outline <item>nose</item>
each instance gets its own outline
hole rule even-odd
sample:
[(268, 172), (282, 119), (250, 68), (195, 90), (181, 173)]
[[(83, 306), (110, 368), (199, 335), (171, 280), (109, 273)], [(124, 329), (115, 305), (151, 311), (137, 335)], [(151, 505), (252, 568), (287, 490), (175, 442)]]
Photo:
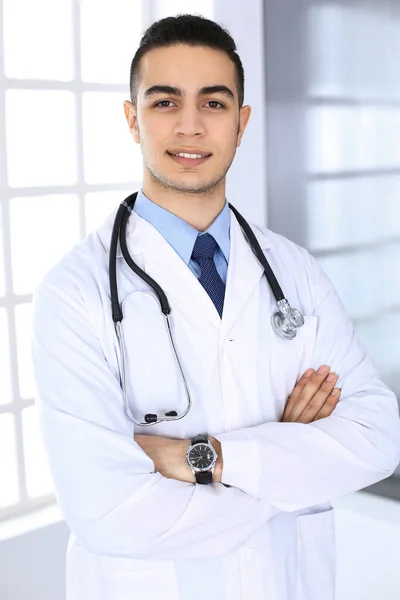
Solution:
[(202, 116), (200, 110), (196, 107), (182, 107), (180, 111), (178, 112), (178, 116), (175, 127), (175, 134), (179, 135), (183, 135), (187, 137), (199, 136), (203, 134), (205, 130), (203, 121)]

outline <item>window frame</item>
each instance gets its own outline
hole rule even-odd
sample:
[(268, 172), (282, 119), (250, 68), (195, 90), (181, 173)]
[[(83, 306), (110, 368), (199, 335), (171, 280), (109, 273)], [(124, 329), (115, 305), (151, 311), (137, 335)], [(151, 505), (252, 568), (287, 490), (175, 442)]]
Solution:
[[(17, 305), (32, 303), (33, 294), (15, 294), (13, 290), (13, 280), (11, 262), (10, 208), (13, 198), (72, 193), (79, 197), (79, 235), (82, 240), (86, 235), (85, 198), (87, 193), (120, 190), (125, 192), (128, 185), (139, 182), (96, 184), (86, 183), (84, 179), (83, 148), (83, 116), (82, 112), (83, 94), (88, 91), (105, 92), (127, 92), (127, 84), (112, 84), (85, 82), (81, 80), (81, 46), (80, 39), (81, 23), (80, 6), (83, 0), (71, 0), (72, 22), (72, 45), (74, 76), (71, 81), (8, 78), (5, 74), (4, 51), (4, 39), (0, 36), (0, 147), (5, 149), (0, 155), (0, 219), (2, 235), (2, 256), (4, 272), (5, 295), (0, 297), (0, 308), (5, 308), (8, 331), (8, 345), (10, 366), (11, 402), (0, 406), (0, 415), (11, 413), (14, 417), (14, 426), (16, 457), (18, 473), (19, 502), (0, 509), (0, 522), (55, 504), (56, 500), (55, 492), (34, 499), (28, 495), (24, 452), (22, 418), (23, 410), (35, 405), (35, 398), (22, 399), (19, 388), (19, 368), (17, 355), (16, 310)], [(6, 127), (5, 102), (6, 94), (9, 89), (45, 90), (52, 91), (56, 90), (69, 91), (74, 94), (76, 104), (75, 109), (77, 180), (73, 185), (64, 185), (9, 187), (8, 182), (8, 162), (6, 140)], [(141, 3), (142, 31), (155, 19), (155, 7), (145, 0), (139, 0)], [(3, 23), (3, 5), (0, 0), (0, 22)]]

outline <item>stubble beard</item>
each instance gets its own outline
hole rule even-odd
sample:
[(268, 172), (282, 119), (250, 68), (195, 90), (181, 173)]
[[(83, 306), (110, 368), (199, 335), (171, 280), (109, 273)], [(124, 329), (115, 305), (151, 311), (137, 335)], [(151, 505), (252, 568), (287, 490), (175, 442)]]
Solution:
[(184, 194), (203, 195), (212, 195), (219, 186), (224, 180), (231, 163), (217, 175), (213, 178), (201, 183), (196, 181), (192, 183), (178, 180), (167, 176), (159, 171), (157, 168), (145, 161), (144, 163), (149, 172), (154, 184), (166, 190)]

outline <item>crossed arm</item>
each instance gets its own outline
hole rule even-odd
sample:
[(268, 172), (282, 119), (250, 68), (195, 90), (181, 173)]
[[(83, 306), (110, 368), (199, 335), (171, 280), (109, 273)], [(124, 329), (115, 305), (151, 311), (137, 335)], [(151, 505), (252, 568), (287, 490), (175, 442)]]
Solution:
[[(337, 395), (331, 393), (337, 380), (337, 375), (333, 374), (330, 381), (328, 380), (329, 368), (325, 365), (316, 373), (312, 368), (306, 372), (296, 385), (291, 395), (285, 411), (283, 421), (310, 423), (315, 420), (329, 416), (335, 408), (340, 396), (340, 391), (337, 387)], [(159, 436), (136, 434), (134, 440), (154, 463), (154, 471), (159, 473), (165, 477), (191, 483), (196, 483), (196, 479), (188, 465), (185, 457), (190, 443), (190, 439), (178, 439)], [(213, 482), (221, 482), (223, 466), (223, 455), (221, 442), (212, 436), (208, 438), (215, 449), (218, 456), (213, 475)]]
[[(328, 379), (329, 369), (325, 364), (317, 373), (312, 369), (307, 370), (296, 385), (287, 404), (283, 420), (287, 422), (297, 422), (310, 423), (315, 420), (329, 416), (335, 408), (340, 396), (340, 390), (336, 388), (337, 394), (332, 393), (338, 376), (334, 374)], [(190, 439), (182, 439), (168, 438), (160, 436), (136, 434), (134, 440), (154, 463), (154, 471), (159, 473), (165, 477), (196, 484), (196, 479), (188, 465), (185, 457), (190, 443)], [(213, 482), (221, 482), (223, 466), (223, 455), (221, 442), (214, 437), (209, 437), (209, 440), (217, 452), (218, 457), (213, 474)]]

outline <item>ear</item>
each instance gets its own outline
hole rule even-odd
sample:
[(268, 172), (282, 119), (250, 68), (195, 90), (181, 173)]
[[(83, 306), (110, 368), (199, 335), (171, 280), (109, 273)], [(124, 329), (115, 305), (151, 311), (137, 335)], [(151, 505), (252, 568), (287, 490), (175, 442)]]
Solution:
[(126, 100), (124, 103), (124, 111), (127, 122), (131, 133), (135, 143), (140, 143), (137, 115), (137, 110), (135, 106), (134, 106), (132, 102)]
[(250, 117), (251, 111), (251, 106), (247, 105), (240, 108), (239, 117), (239, 128), (237, 140), (237, 147), (239, 147), (245, 130)]

